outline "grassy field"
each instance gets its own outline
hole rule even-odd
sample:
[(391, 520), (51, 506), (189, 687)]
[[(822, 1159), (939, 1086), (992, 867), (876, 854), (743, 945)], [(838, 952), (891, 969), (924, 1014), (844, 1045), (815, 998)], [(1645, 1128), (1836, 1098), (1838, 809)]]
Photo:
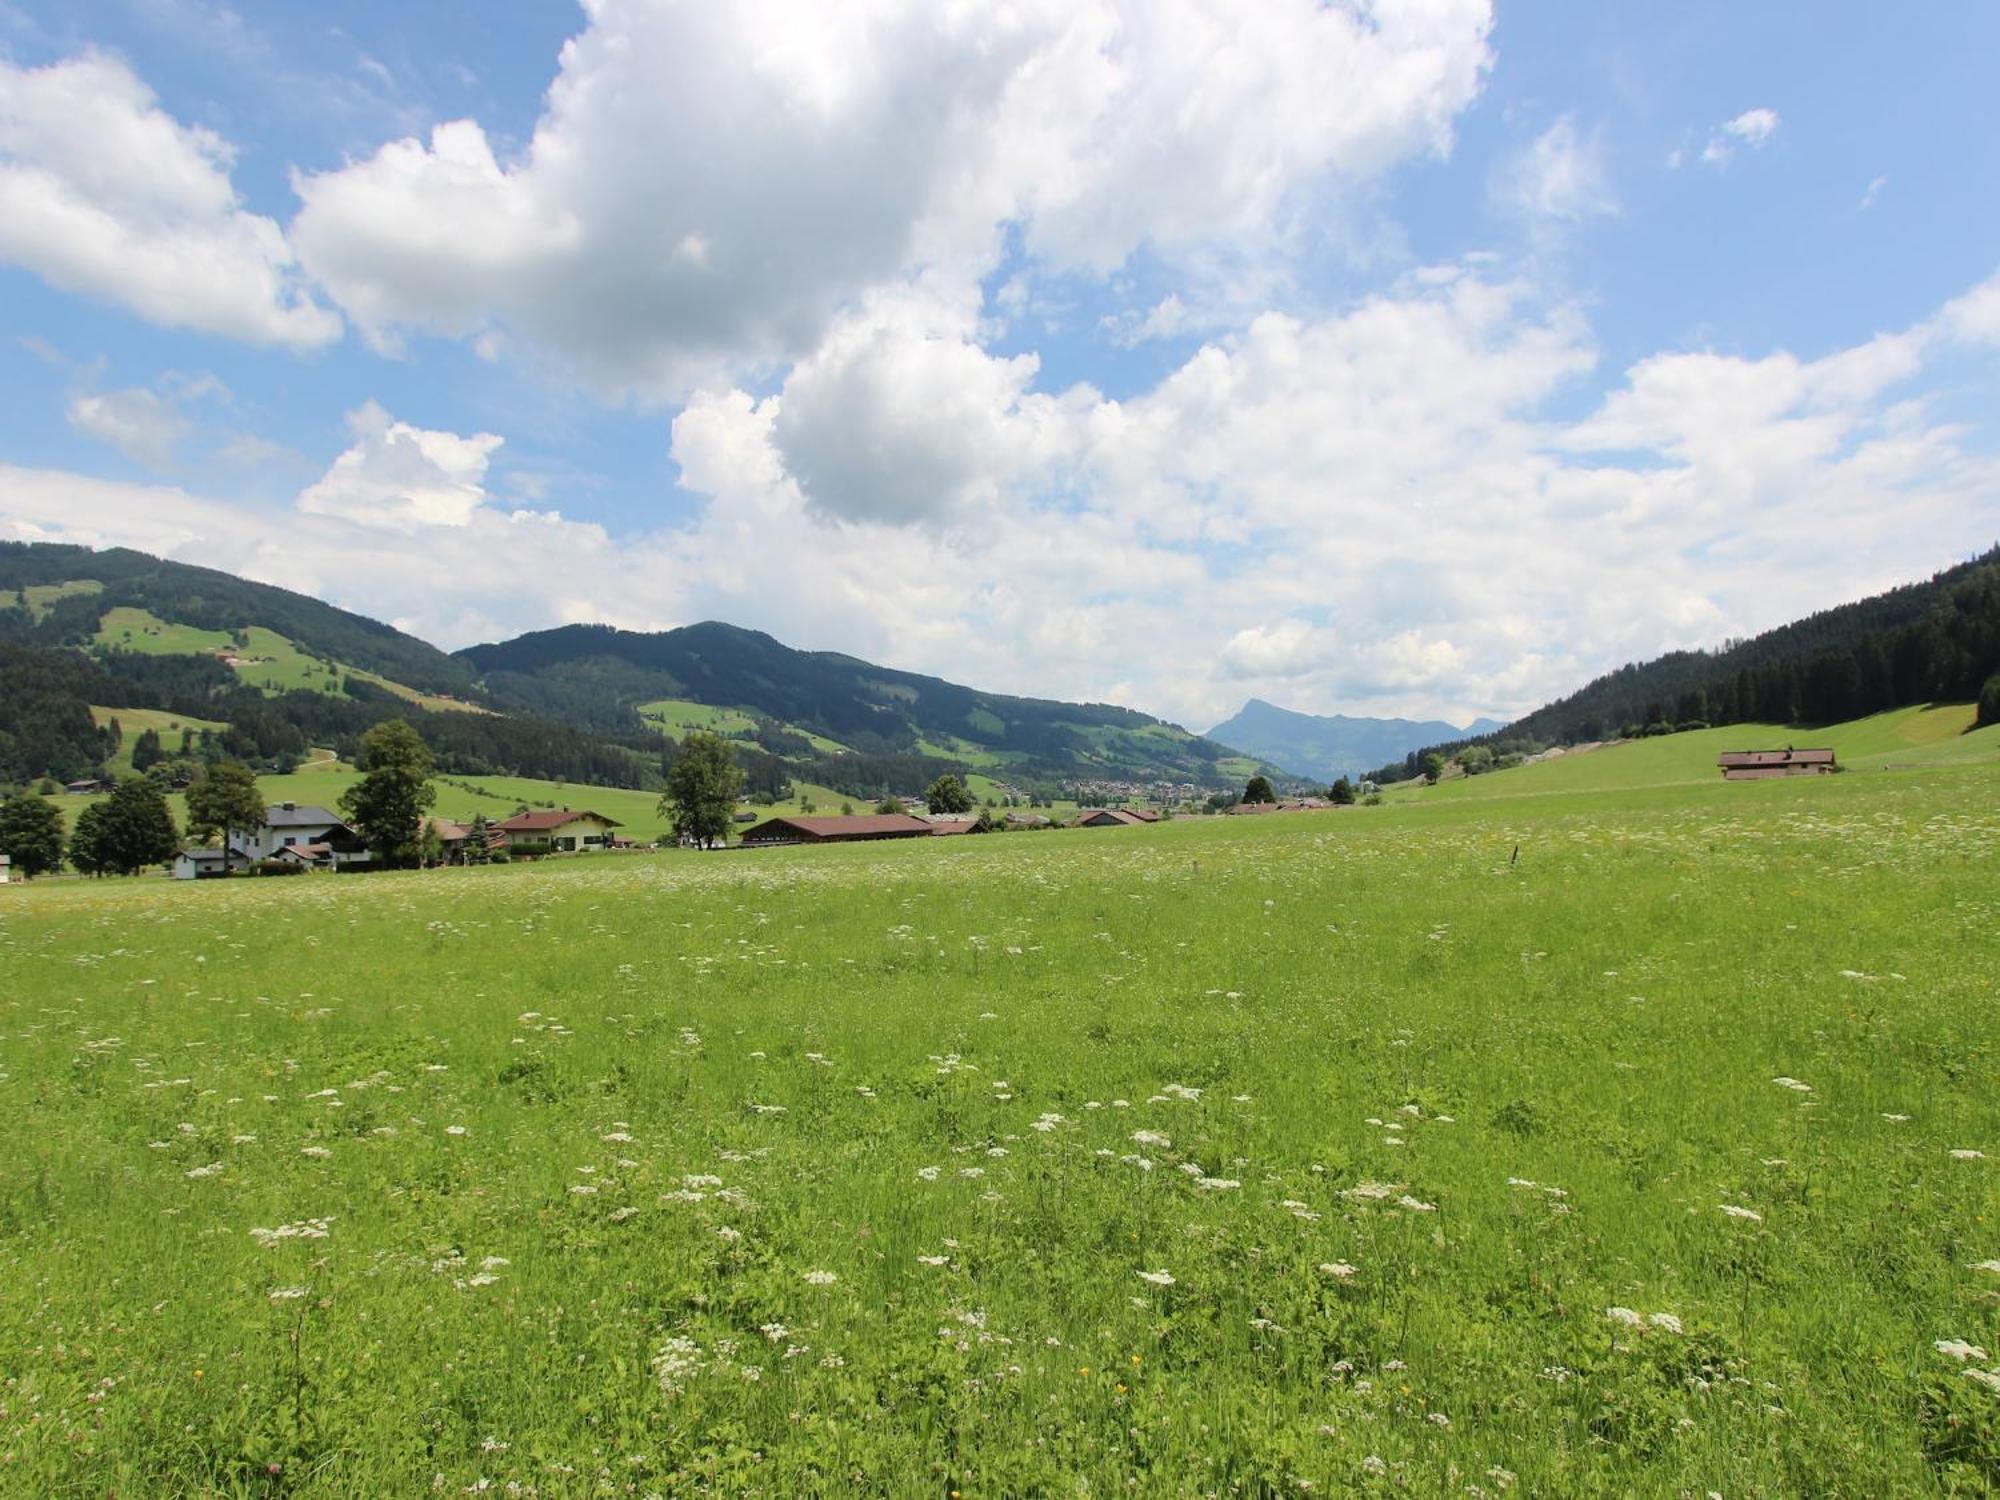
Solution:
[(104, 585), (98, 580), (72, 580), (54, 584), (24, 586), (17, 593), (35, 619), (40, 620), (56, 602), (68, 597), (102, 593)]
[(232, 668), (245, 683), (271, 693), (299, 690), (340, 693), (349, 676), (369, 682), (413, 704), (436, 711), (490, 712), (475, 704), (423, 692), (372, 672), (322, 659), (300, 649), (286, 636), (257, 625), (243, 630), (241, 645), (231, 633), (169, 622), (143, 609), (121, 606), (106, 611), (94, 640), (100, 648), (132, 651), (152, 655), (213, 655), (227, 650), (236, 658)]
[(1972, 704), (1899, 709), (1823, 729), (1744, 724), (1630, 741), (1472, 778), (1453, 777), (1432, 788), (1410, 781), (1385, 789), (1389, 797), (1429, 800), (1591, 793), (1667, 785), (1689, 785), (1720, 781), (1716, 756), (1726, 750), (1814, 746), (1835, 748), (1840, 763), (1852, 770), (1905, 769), (2000, 759), (2000, 725), (1968, 733), (1976, 717)]
[(140, 709), (115, 709), (93, 706), (91, 710), (93, 719), (101, 728), (116, 720), (121, 728), (121, 746), (109, 764), (115, 775), (132, 775), (131, 754), (138, 736), (149, 728), (159, 732), (164, 752), (169, 756), (178, 754), (183, 729), (220, 731), (226, 726), (221, 722), (158, 710)]
[[(748, 737), (756, 730), (758, 721), (751, 713), (738, 709), (712, 706), (691, 701), (668, 699), (639, 705), (636, 710), (640, 717), (659, 726), (678, 740), (697, 729), (732, 738)], [(784, 728), (805, 738), (819, 751), (830, 754), (843, 752), (850, 748), (840, 742), (790, 724), (780, 724)]]
[(1099, 1494), (1974, 1495), (2000, 1484), (2000, 1066), (2000, 767), (1989, 764), (1762, 784), (1455, 798), (1285, 818), (1183, 820), (1148, 828), (280, 881), (45, 883), (0, 895), (0, 1492), (11, 1494)]

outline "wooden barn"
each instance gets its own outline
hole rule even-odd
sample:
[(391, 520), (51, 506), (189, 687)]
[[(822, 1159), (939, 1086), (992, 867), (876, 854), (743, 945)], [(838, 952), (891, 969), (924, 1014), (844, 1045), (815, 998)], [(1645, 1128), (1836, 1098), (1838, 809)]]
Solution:
[(1838, 769), (1834, 750), (1827, 748), (1798, 749), (1788, 747), (1778, 750), (1738, 751), (1720, 753), (1718, 763), (1725, 780), (1737, 781), (1832, 773)]
[(779, 816), (770, 818), (745, 831), (741, 836), (743, 845), (810, 844), (932, 836), (935, 830), (925, 819), (905, 814), (865, 814), (861, 815), (835, 815)]

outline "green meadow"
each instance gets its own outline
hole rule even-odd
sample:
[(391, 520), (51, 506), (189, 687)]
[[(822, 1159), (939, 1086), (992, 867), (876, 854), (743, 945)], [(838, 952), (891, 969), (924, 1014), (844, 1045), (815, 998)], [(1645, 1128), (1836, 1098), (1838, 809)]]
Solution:
[(1987, 1495), (2000, 1483), (2000, 766), (1987, 763), (1798, 780), (1535, 794), (1531, 769), (1375, 808), (1122, 829), (715, 854), (610, 855), (502, 868), (284, 880), (49, 882), (0, 890), (0, 1487), (9, 1495), (1069, 1495), (1086, 1494)]

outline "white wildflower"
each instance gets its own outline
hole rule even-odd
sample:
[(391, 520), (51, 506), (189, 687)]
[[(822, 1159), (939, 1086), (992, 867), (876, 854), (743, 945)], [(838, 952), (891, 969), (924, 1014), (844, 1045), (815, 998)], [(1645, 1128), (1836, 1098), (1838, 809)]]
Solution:
[(312, 1145), (301, 1148), (301, 1155), (314, 1159), (322, 1160), (331, 1158), (333, 1154), (331, 1150), (323, 1146)]
[(940, 1178), (942, 1168), (932, 1165), (919, 1168), (916, 1175), (922, 1180), (928, 1182), (935, 1182)]
[(1950, 1150), (1949, 1154), (1953, 1159), (1962, 1160), (1985, 1160), (1985, 1152), (1976, 1149), (1956, 1148)]
[(1320, 1263), (1317, 1269), (1323, 1274), (1342, 1280), (1352, 1278), (1356, 1273), (1356, 1267), (1351, 1264), (1340, 1261)]
[(1941, 1354), (1962, 1361), (1971, 1360), (1986, 1361), (1989, 1356), (1985, 1350), (1962, 1339), (1951, 1338), (1936, 1340), (1933, 1347)]
[(308, 1288), (301, 1286), (278, 1286), (271, 1289), (267, 1295), (272, 1302), (301, 1299), (310, 1294)]
[(1157, 1286), (1165, 1287), (1175, 1285), (1177, 1279), (1169, 1272), (1163, 1268), (1155, 1271), (1140, 1271), (1136, 1273), (1141, 1279)]
[(823, 1286), (834, 1284), (839, 1279), (836, 1273), (821, 1269), (815, 1269), (804, 1272), (803, 1279), (808, 1285)]
[(1666, 1312), (1657, 1312), (1650, 1315), (1647, 1321), (1654, 1326), (1670, 1333), (1678, 1335), (1684, 1333), (1683, 1325), (1677, 1316)]
[(1620, 1306), (1615, 1306), (1605, 1309), (1605, 1315), (1608, 1320), (1628, 1326), (1635, 1327), (1643, 1327), (1644, 1319), (1640, 1313), (1632, 1309)]
[(1720, 1211), (1731, 1218), (1756, 1222), (1762, 1222), (1763, 1217), (1761, 1213), (1749, 1208), (1737, 1205), (1724, 1204), (1719, 1206)]
[(445, 1132), (448, 1136), (461, 1137), (466, 1136), (468, 1132), (467, 1128), (462, 1125), (455, 1124), (446, 1127)]
[(1808, 1093), (1812, 1092), (1811, 1086), (1797, 1079), (1785, 1076), (1781, 1076), (1771, 1080), (1775, 1085), (1795, 1092)]
[(1134, 1133), (1131, 1138), (1135, 1144), (1163, 1150), (1172, 1148), (1172, 1140), (1163, 1133), (1149, 1130), (1141, 1130)]
[(222, 1162), (214, 1162), (209, 1164), (187, 1170), (183, 1175), (189, 1179), (202, 1179), (219, 1175), (226, 1169)]

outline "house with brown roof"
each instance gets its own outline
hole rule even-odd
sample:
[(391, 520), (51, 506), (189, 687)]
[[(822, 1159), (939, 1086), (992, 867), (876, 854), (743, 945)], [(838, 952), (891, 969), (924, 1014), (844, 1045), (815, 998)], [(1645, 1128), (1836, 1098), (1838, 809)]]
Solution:
[(528, 811), (490, 825), (503, 836), (510, 854), (533, 855), (557, 853), (601, 852), (612, 843), (611, 830), (622, 825), (618, 821), (588, 810), (553, 809)]
[(1834, 750), (1828, 748), (1786, 749), (1779, 750), (1722, 752), (1717, 758), (1724, 780), (1739, 781), (1832, 773), (1838, 769)]
[(932, 836), (935, 830), (930, 821), (908, 814), (864, 814), (860, 815), (784, 815), (770, 818), (743, 833), (742, 844), (749, 846), (807, 843), (814, 844)]

